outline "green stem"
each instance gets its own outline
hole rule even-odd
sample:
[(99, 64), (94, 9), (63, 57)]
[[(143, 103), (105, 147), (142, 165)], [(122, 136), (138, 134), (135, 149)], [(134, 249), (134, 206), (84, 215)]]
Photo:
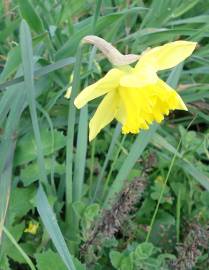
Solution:
[(72, 91), (71, 98), (69, 104), (68, 123), (67, 132), (67, 136), (66, 157), (66, 220), (69, 225), (71, 220), (72, 214), (72, 210), (71, 206), (72, 202), (72, 195), (73, 163), (73, 155), (74, 157), (73, 149), (74, 133), (75, 123), (76, 113), (76, 109), (74, 105), (74, 100), (77, 95), (79, 89), (80, 83), (80, 69), (82, 50), (82, 45), (80, 44), (77, 51), (76, 60), (74, 68), (73, 75)]
[(112, 156), (113, 150), (119, 135), (120, 135), (121, 129), (121, 125), (122, 124), (118, 123), (112, 136), (112, 134), (109, 135), (112, 137), (111, 143), (108, 150), (103, 166), (99, 175), (97, 179), (97, 182), (96, 187), (94, 193), (94, 195), (92, 199), (92, 202), (94, 202), (99, 194), (103, 178), (104, 178), (105, 172), (107, 166), (111, 156)]
[(180, 239), (180, 222), (181, 206), (181, 189), (179, 189), (178, 192), (177, 198), (176, 213), (176, 235), (177, 243), (179, 243)]
[(6, 228), (7, 227), (3, 227), (3, 230), (6, 235), (8, 238), (17, 249), (25, 260), (31, 269), (32, 270), (36, 270), (36, 269), (32, 261), (20, 246), (12, 235)]
[(113, 171), (115, 167), (115, 165), (121, 152), (121, 149), (123, 145), (126, 138), (126, 135), (124, 135), (121, 141), (120, 146), (117, 151), (113, 161), (111, 165), (111, 167), (106, 180), (105, 183), (105, 185), (103, 191), (103, 196), (101, 197), (104, 197), (108, 188), (109, 182)]
[[(146, 238), (146, 240), (144, 241), (148, 242), (150, 237), (150, 235), (152, 231), (153, 226), (158, 212), (160, 204), (162, 200), (167, 183), (172, 169), (176, 158), (183, 138), (182, 136), (179, 142), (175, 153), (172, 159), (167, 175), (163, 186), (157, 203), (154, 213), (151, 220)], [(186, 130), (187, 131), (192, 124), (193, 122), (196, 118), (196, 116), (194, 116), (194, 117), (189, 124)]]
[(91, 193), (93, 181), (94, 166), (95, 160), (95, 152), (96, 138), (95, 138), (92, 143), (91, 150), (90, 168), (89, 184), (89, 197), (91, 197)]
[(167, 175), (163, 186), (157, 203), (154, 213), (152, 217), (151, 221), (146, 238), (146, 240), (144, 241), (148, 242), (150, 237), (150, 235), (152, 231), (153, 226), (158, 212), (160, 204), (162, 200), (167, 183), (172, 169), (177, 155), (179, 149), (181, 144), (182, 138), (181, 138), (179, 142), (175, 153), (172, 159)]

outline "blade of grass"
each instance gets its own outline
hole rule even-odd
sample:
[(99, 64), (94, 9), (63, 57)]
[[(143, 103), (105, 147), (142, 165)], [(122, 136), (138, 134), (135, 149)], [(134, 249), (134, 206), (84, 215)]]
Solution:
[(78, 201), (81, 199), (82, 193), (82, 189), (84, 177), (85, 168), (86, 156), (87, 147), (88, 121), (88, 109), (86, 105), (85, 107), (81, 109), (80, 114), (78, 128), (77, 145), (76, 149), (75, 162), (74, 170), (73, 187), (73, 201)]
[[(0, 235), (1, 233), (2, 227), (4, 223), (5, 218), (10, 195), (10, 187), (11, 185), (12, 173), (13, 157), (16, 144), (16, 136), (15, 131), (18, 125), (21, 114), (23, 110), (23, 106), (22, 105), (25, 99), (24, 92), (18, 92), (16, 98), (13, 102), (11, 111), (8, 117), (6, 126), (5, 131), (4, 137), (2, 141), (1, 146), (2, 153), (7, 153), (7, 155), (2, 155), (0, 161), (1, 164), (0, 181), (1, 198), (0, 203), (0, 214), (1, 222)], [(17, 87), (22, 87), (21, 85)], [(3, 163), (3, 168), (2, 166)]]
[(177, 243), (179, 243), (180, 239), (180, 226), (181, 210), (181, 189), (179, 189), (178, 192), (177, 198), (176, 213), (176, 235)]
[(8, 206), (10, 195), (10, 191), (12, 176), (12, 170), (14, 153), (16, 145), (16, 136), (15, 132), (18, 125), (21, 114), (23, 110), (22, 104), (25, 98), (24, 92), (19, 92), (16, 97), (13, 101), (11, 105), (11, 110), (7, 118), (5, 129), (1, 143), (0, 148), (2, 154), (0, 160), (0, 189), (1, 193), (0, 206), (0, 243), (1, 241), (2, 230), (4, 224)]
[[(73, 201), (80, 200), (82, 193), (82, 187), (84, 178), (85, 168), (85, 163), (87, 148), (87, 144), (88, 138), (87, 140), (88, 132), (88, 109), (87, 104), (85, 107), (80, 110), (79, 120), (78, 131), (76, 152), (75, 159), (75, 165), (73, 183), (73, 192), (74, 196), (73, 197)], [(92, 68), (93, 62), (95, 56), (96, 50), (94, 48), (90, 50), (89, 62), (88, 67), (88, 72), (90, 72)], [(88, 76), (85, 81), (85, 86), (87, 86), (88, 82)]]
[(3, 230), (5, 234), (12, 243), (20, 253), (24, 259), (26, 263), (27, 263), (31, 270), (36, 270), (36, 269), (32, 261), (21, 247), (17, 242), (10, 232), (8, 231), (6, 227), (4, 227)]
[[(46, 119), (48, 123), (51, 135), (51, 152), (54, 153), (55, 142), (55, 138), (54, 133), (53, 123), (47, 111), (38, 103), (37, 104), (37, 108), (43, 115)], [(51, 169), (50, 180), (51, 186), (53, 190), (54, 194), (56, 194), (56, 188), (54, 176), (55, 156), (56, 155), (52, 154), (51, 159)]]
[(1, 193), (0, 206), (0, 244), (1, 246), (2, 234), (3, 228), (5, 220), (9, 202), (10, 195), (11, 181), (12, 173), (13, 155), (14, 157), (15, 142), (11, 142), (10, 140), (9, 145), (10, 146), (9, 148), (6, 157), (6, 162), (5, 162), (3, 170), (0, 175), (0, 189)]
[[(75, 60), (75, 58), (73, 57), (69, 57), (64, 59), (59, 60), (56, 62), (41, 68), (34, 71), (34, 78), (38, 78), (42, 76), (46, 75), (52, 72), (60, 69), (69, 65), (74, 64)], [(4, 90), (6, 87), (11, 86), (14, 84), (16, 84), (21, 82), (24, 80), (24, 76), (20, 76), (12, 80), (8, 81), (5, 82), (0, 84), (0, 90)]]
[(88, 184), (89, 188), (89, 198), (91, 198), (91, 194), (93, 183), (94, 168), (95, 160), (95, 154), (96, 144), (97, 138), (95, 138), (91, 144), (90, 147), (90, 169), (89, 167), (90, 172)]
[[(77, 139), (77, 143), (75, 159), (74, 173), (73, 182), (73, 202), (78, 201), (81, 199), (82, 193), (82, 189), (84, 177), (85, 169), (85, 163), (87, 147), (88, 123), (88, 109), (87, 104), (85, 107), (81, 109), (79, 117), (78, 134)], [(99, 16), (100, 8), (102, 1), (100, 0), (96, 2), (96, 9), (93, 17), (92, 24), (92, 29), (93, 33), (94, 33), (97, 20)], [(94, 57), (95, 57), (96, 49), (93, 47), (94, 48), (90, 50), (89, 62), (88, 67), (88, 72), (90, 72), (92, 68)], [(74, 224), (74, 229), (76, 230), (78, 225), (77, 218), (76, 214), (73, 216)], [(89, 84), (88, 83), (88, 77), (85, 82), (85, 85)], [(73, 229), (73, 227), (70, 228)]]
[[(81, 109), (79, 117), (78, 133), (77, 138), (77, 143), (75, 159), (74, 171), (73, 184), (73, 202), (78, 201), (81, 199), (84, 178), (86, 157), (88, 136), (88, 109), (87, 104), (85, 107)], [(94, 33), (95, 31), (96, 23), (99, 16), (100, 9), (102, 1), (101, 0), (97, 0), (96, 3), (96, 7), (92, 21), (92, 32)], [(94, 48), (90, 49), (90, 54), (89, 58), (87, 72), (91, 72), (92, 67), (96, 52), (96, 48), (92, 47)], [(74, 226), (75, 232), (78, 228), (78, 220), (77, 215), (74, 214), (73, 218), (74, 222)], [(85, 82), (85, 85), (89, 84), (88, 83), (88, 77)], [(91, 187), (88, 188), (91, 190)]]
[(95, 33), (96, 29), (96, 24), (99, 17), (99, 15), (102, 3), (102, 0), (97, 0), (96, 2), (96, 6), (94, 14), (92, 21), (92, 30), (93, 34)]
[(18, 0), (19, 4), (19, 6), (22, 16), (27, 22), (34, 31), (38, 33), (44, 31), (44, 29), (42, 21), (38, 14), (37, 14), (35, 9), (32, 5), (28, 0)]
[(40, 185), (37, 194), (36, 203), (37, 201), (37, 209), (46, 229), (53, 242), (53, 243), (57, 250), (60, 256), (67, 267), (68, 270), (76, 270), (76, 269), (73, 262), (72, 257), (68, 249), (61, 231), (58, 225), (55, 215), (52, 210), (45, 193), (42, 187)]
[(21, 52), (23, 64), (24, 75), (25, 87), (27, 91), (27, 94), (30, 112), (35, 140), (37, 148), (37, 160), (39, 168), (39, 174), (40, 180), (42, 183), (46, 183), (47, 179), (45, 168), (44, 158), (42, 150), (42, 146), (39, 126), (38, 122), (38, 118), (36, 109), (36, 105), (35, 92), (33, 78), (33, 62), (32, 39), (30, 31), (30, 30), (25, 20), (24, 22), (24, 19), (21, 23), (20, 32), (20, 38)]
[(69, 225), (72, 217), (72, 210), (71, 206), (73, 197), (72, 193), (73, 191), (73, 182), (72, 184), (73, 178), (73, 150), (74, 132), (75, 126), (76, 110), (74, 104), (74, 100), (78, 92), (80, 83), (80, 67), (82, 51), (82, 45), (80, 44), (77, 51), (76, 60), (73, 73), (73, 77), (72, 90), (71, 98), (69, 102), (68, 124), (67, 131), (67, 136), (66, 157), (66, 182), (65, 180), (66, 186), (66, 220)]

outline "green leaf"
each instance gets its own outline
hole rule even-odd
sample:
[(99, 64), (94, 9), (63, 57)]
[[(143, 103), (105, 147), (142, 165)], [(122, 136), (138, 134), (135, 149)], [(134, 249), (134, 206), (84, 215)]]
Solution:
[(99, 204), (93, 203), (95, 204), (92, 204), (86, 207), (86, 208), (83, 214), (85, 219), (90, 220), (88, 221), (93, 221), (93, 220), (99, 213), (100, 208)]
[[(37, 158), (35, 141), (34, 136), (33, 134), (29, 133), (28, 133), (18, 141), (14, 162), (15, 166), (21, 165), (27, 163), (36, 159)], [(46, 129), (42, 129), (41, 132), (41, 139), (43, 147), (43, 152), (45, 156), (53, 153), (64, 147), (66, 144), (66, 138), (61, 131), (54, 130), (54, 146), (52, 149), (53, 142), (52, 138), (51, 133), (50, 131)], [(27, 151), (24, 150), (27, 149)]]
[(24, 82), (25, 89), (27, 89), (26, 94), (27, 92), (27, 98), (29, 106), (30, 115), (32, 123), (35, 140), (37, 157), (37, 161), (39, 166), (39, 178), (42, 183), (46, 183), (47, 182), (47, 178), (45, 170), (44, 161), (44, 157), (42, 149), (42, 145), (39, 125), (37, 112), (36, 109), (36, 97), (33, 76), (34, 76), (33, 53), (32, 42), (32, 38), (30, 30), (28, 25), (24, 19), (21, 23), (20, 30), (20, 40), (21, 54), (23, 66)]
[[(11, 184), (12, 178), (12, 165), (13, 161), (14, 149), (15, 148), (14, 143), (9, 140), (8, 144), (9, 142), (8, 149), (7, 147), (8, 153), (4, 156), (6, 157), (4, 165), (2, 169), (2, 173), (0, 170), (0, 189), (1, 193), (0, 206), (0, 244), (1, 246), (2, 233), (8, 207), (9, 203), (10, 195)], [(7, 145), (7, 144), (8, 143), (4, 144)]]
[(37, 209), (46, 229), (52, 240), (60, 256), (67, 267), (68, 270), (76, 270), (75, 266), (73, 262), (71, 254), (70, 254), (63, 236), (61, 231), (59, 227), (55, 216), (52, 210), (45, 193), (42, 187), (40, 186), (38, 190), (37, 197)]
[(39, 33), (44, 31), (43, 24), (41, 19), (36, 12), (34, 7), (32, 5), (29, 0), (18, 0), (20, 9), (22, 16), (27, 22), (32, 29), (36, 32)]
[[(28, 186), (29, 185), (35, 181), (39, 179), (39, 168), (37, 163), (33, 163), (28, 165), (22, 169), (21, 170), (20, 178), (24, 185), (24, 186)], [(65, 168), (64, 164), (60, 164), (57, 162), (50, 159), (45, 159), (45, 166), (47, 175), (49, 175), (51, 172), (52, 165), (53, 167), (54, 173), (56, 173), (60, 175), (64, 174), (65, 170)]]
[(13, 270), (10, 268), (9, 259), (6, 255), (5, 255), (1, 257), (0, 264), (0, 269), (9, 270)]
[(29, 210), (33, 208), (31, 201), (34, 196), (34, 189), (31, 185), (31, 187), (23, 188), (15, 188), (13, 191), (12, 189), (10, 203), (8, 213), (10, 224), (12, 223), (15, 218), (21, 219)]
[(134, 254), (137, 260), (145, 260), (149, 258), (152, 254), (154, 249), (154, 247), (152, 243), (145, 243), (147, 242), (139, 244), (134, 252)]
[[(34, 76), (36, 77), (40, 77), (57, 70), (72, 64), (76, 61), (73, 57), (67, 57), (56, 62), (42, 67), (34, 71)], [(6, 80), (8, 76), (12, 74), (20, 64), (21, 62), (21, 58), (20, 60), (18, 59), (19, 47), (14, 47), (18, 49), (16, 53), (12, 51), (8, 57), (5, 67), (3, 71), (0, 76), (0, 81), (2, 81)], [(3, 90), (7, 87), (21, 82), (24, 81), (24, 76), (20, 76), (16, 78), (5, 82), (4, 83), (0, 83), (0, 90), (3, 89)], [(36, 42), (34, 42), (35, 46)]]
[[(158, 177), (157, 177), (154, 183), (154, 185), (152, 185), (151, 190), (151, 198), (154, 200), (158, 200), (160, 197), (161, 191), (163, 187), (165, 179), (162, 179), (164, 178), (160, 176)], [(172, 197), (170, 193), (170, 188), (166, 185), (165, 187), (164, 194), (161, 200), (161, 204), (166, 202), (167, 203), (172, 204)]]
[[(77, 50), (76, 61), (74, 67), (73, 74), (72, 91), (70, 100), (69, 104), (68, 115), (67, 139), (66, 152), (66, 187), (65, 185), (66, 191), (66, 219), (69, 224), (70, 224), (70, 219), (71, 219), (73, 215), (71, 207), (71, 205), (73, 201), (73, 163), (74, 153), (73, 151), (74, 135), (76, 119), (76, 109), (74, 105), (74, 100), (78, 93), (80, 85), (80, 70), (82, 51), (82, 47), (80, 43)], [(86, 146), (86, 141), (85, 137), (82, 143), (85, 148)], [(86, 114), (88, 112), (84, 112), (84, 118), (81, 120), (85, 122)], [(75, 229), (73, 224), (71, 222), (71, 230)], [(85, 152), (84, 155), (82, 153), (82, 159), (85, 155)], [(80, 179), (81, 181), (82, 179), (82, 174)], [(86, 134), (86, 129), (85, 132)], [(80, 194), (80, 189), (79, 192)]]
[[(49, 249), (46, 251), (41, 253), (37, 253), (35, 256), (38, 270), (66, 270), (68, 269), (63, 262), (59, 255), (50, 249)], [(73, 258), (76, 268), (76, 270), (86, 270), (86, 267), (82, 264), (81, 264), (79, 260), (75, 258)]]
[[(18, 250), (15, 248), (14, 247), (12, 242), (7, 239), (6, 240), (4, 244), (5, 250), (5, 254), (10, 258), (17, 262), (21, 263), (25, 263), (25, 260)], [(14, 226), (10, 226), (10, 229), (9, 227), (10, 232), (18, 243), (23, 234), (24, 230), (24, 224), (23, 222)]]
[(123, 257), (123, 253), (122, 255), (120, 252), (112, 250), (113, 251), (111, 251), (109, 256), (110, 256), (111, 263), (114, 267), (115, 269), (119, 269), (120, 264)]
[(49, 249), (49, 250), (46, 251), (41, 253), (36, 254), (35, 257), (37, 262), (37, 266), (38, 270), (67, 270), (67, 268), (62, 260), (58, 254)]
[(121, 261), (120, 268), (118, 269), (122, 270), (125, 270), (130, 269), (128, 270), (133, 270), (133, 260), (131, 256), (125, 256), (127, 257), (123, 257)]
[(2, 73), (0, 75), (0, 82), (3, 82), (16, 71), (17, 67), (20, 65), (21, 61), (20, 47), (18, 46), (17, 46), (13, 48), (9, 51), (7, 58), (7, 60)]
[(86, 160), (87, 144), (88, 138), (87, 140), (88, 126), (88, 110), (86, 105), (80, 112), (79, 123), (78, 129), (77, 144), (75, 159), (74, 173), (73, 184), (73, 201), (78, 201), (81, 199), (82, 195), (83, 184), (84, 178)]

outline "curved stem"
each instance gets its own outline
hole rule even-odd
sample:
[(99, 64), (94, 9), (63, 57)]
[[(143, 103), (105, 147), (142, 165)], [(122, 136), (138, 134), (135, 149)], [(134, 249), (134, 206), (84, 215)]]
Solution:
[(7, 227), (3, 227), (3, 230), (6, 235), (8, 238), (17, 249), (25, 260), (31, 269), (32, 270), (36, 270), (36, 269), (32, 261), (20, 246), (12, 235), (6, 228)]

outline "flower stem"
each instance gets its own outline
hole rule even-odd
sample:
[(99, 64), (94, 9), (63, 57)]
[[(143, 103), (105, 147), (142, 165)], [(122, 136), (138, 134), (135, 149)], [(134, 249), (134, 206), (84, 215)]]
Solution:
[[(182, 136), (179, 142), (175, 153), (172, 159), (167, 175), (163, 186), (157, 203), (155, 210), (150, 223), (148, 231), (145, 242), (148, 242), (150, 237), (150, 235), (152, 231), (153, 226), (158, 212), (160, 204), (162, 200), (167, 183), (170, 175), (179, 150), (182, 142), (183, 137)], [(191, 126), (193, 122), (196, 118), (196, 114), (194, 117), (188, 125), (186, 130), (188, 130), (190, 126)]]

